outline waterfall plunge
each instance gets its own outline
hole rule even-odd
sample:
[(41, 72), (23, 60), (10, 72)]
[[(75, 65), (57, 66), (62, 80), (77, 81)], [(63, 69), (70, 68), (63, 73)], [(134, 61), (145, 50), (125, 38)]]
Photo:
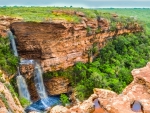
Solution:
[(18, 68), (18, 70), (18, 76), (16, 77), (17, 81), (18, 91), (19, 91), (19, 95), (21, 98), (25, 98), (30, 101), (31, 101), (29, 92), (27, 86), (26, 82), (23, 76), (22, 75), (21, 76)]
[(44, 83), (43, 85), (42, 71), (41, 67), (40, 66), (36, 61), (35, 63), (34, 76), (34, 81), (38, 94), (40, 98), (46, 98), (47, 96), (47, 92), (46, 94)]
[[(58, 96), (50, 96), (48, 97), (46, 92), (45, 89), (43, 82), (42, 74), (42, 70), (39, 64), (32, 60), (21, 60), (20, 63), (20, 65), (25, 64), (35, 64), (34, 67), (35, 65), (34, 72), (34, 80), (36, 88), (37, 91), (39, 96), (41, 99), (36, 102), (34, 102), (29, 106), (24, 110), (26, 111), (44, 111), (48, 108), (57, 104), (60, 104), (60, 97)], [(19, 68), (18, 69), (18, 76), (16, 77), (17, 81), (17, 84), (20, 97), (26, 98), (27, 100), (31, 101), (30, 99), (30, 95), (28, 90), (26, 82), (24, 78), (20, 73)], [(8, 35), (10, 40), (11, 46), (13, 50), (15, 56), (18, 56), (18, 54), (15, 42), (14, 37), (11, 31), (8, 31)]]
[[(29, 92), (27, 86), (26, 82), (24, 78), (20, 73), (19, 68), (18, 69), (18, 74), (16, 78), (18, 88), (19, 94), (19, 95), (21, 98), (25, 98), (30, 101), (31, 101)], [(17, 56), (18, 58), (18, 54), (15, 41), (14, 37), (11, 31), (7, 31), (9, 39), (10, 39), (10, 43), (13, 51), (14, 52), (14, 56)]]
[(14, 37), (11, 31), (7, 31), (9, 39), (10, 39), (11, 46), (13, 50), (15, 56), (18, 56), (18, 54), (15, 41)]

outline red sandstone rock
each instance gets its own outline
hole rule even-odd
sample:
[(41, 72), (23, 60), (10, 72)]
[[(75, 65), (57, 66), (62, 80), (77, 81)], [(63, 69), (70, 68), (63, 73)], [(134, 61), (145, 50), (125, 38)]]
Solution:
[[(95, 34), (95, 30), (98, 26), (97, 24), (98, 22), (101, 27), (101, 28), (108, 29), (109, 25), (109, 24), (106, 19), (101, 19), (97, 21), (94, 19), (86, 21), (85, 21), (80, 24), (75, 24), (63, 22), (54, 23), (56, 22), (48, 23), (24, 22), (19, 22), (11, 24), (11, 29), (16, 37), (17, 47), (19, 54), (20, 57), (27, 59), (35, 59), (40, 61), (44, 71), (50, 71), (64, 69), (74, 65), (77, 62), (82, 61), (80, 62), (85, 62), (89, 61), (89, 58), (87, 52), (92, 46), (96, 41), (98, 43), (97, 47), (99, 49), (104, 46), (107, 39), (111, 38), (115, 35), (126, 33), (141, 31), (141, 29), (129, 30), (131, 29), (121, 29), (116, 32), (110, 32), (108, 31), (104, 33)], [(86, 25), (91, 27), (91, 31), (90, 29), (91, 34), (90, 36), (88, 35), (89, 31), (87, 31)]]
[(22, 20), (21, 18), (13, 18), (6, 16), (0, 16), (0, 36), (5, 37), (7, 36), (7, 29), (9, 29), (10, 24), (14, 22), (18, 22)]
[(67, 93), (69, 90), (69, 86), (68, 86), (69, 84), (69, 80), (63, 77), (55, 77), (51, 79), (44, 79), (44, 83), (47, 91), (49, 95), (56, 95), (64, 93)]
[[(134, 69), (132, 72), (132, 74), (134, 78), (133, 82), (128, 86), (126, 87), (122, 93), (123, 94), (119, 94), (119, 95), (112, 98), (107, 98), (110, 96), (106, 96), (105, 101), (105, 102), (103, 101), (105, 96), (105, 93), (100, 93), (98, 94), (100, 98), (99, 99), (104, 108), (110, 113), (136, 113), (131, 110), (131, 103), (135, 100), (139, 101), (142, 105), (143, 107), (144, 113), (146, 112), (150, 112), (150, 106), (149, 108), (150, 102), (150, 95), (149, 91), (150, 87), (150, 63), (148, 63), (146, 67), (138, 69)], [(140, 111), (139, 113), (141, 113)]]
[[(3, 83), (0, 82), (0, 93), (3, 94), (3, 95), (7, 102), (11, 110), (16, 113), (22, 113), (23, 111), (23, 109), (17, 97), (12, 96), (12, 94), (10, 92)], [(0, 97), (0, 109), (0, 113), (7, 113), (8, 111), (6, 104), (7, 103), (2, 102), (1, 100), (3, 100), (3, 97)]]

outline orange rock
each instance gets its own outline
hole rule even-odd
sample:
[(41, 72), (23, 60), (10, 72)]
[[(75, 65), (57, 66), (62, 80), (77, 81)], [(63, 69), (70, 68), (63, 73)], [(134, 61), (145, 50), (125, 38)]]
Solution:
[[(14, 31), (14, 35), (17, 37), (16, 39), (19, 56), (26, 59), (34, 59), (39, 60), (43, 68), (44, 72), (47, 71), (52, 71), (56, 70), (65, 69), (69, 67), (74, 65), (77, 62), (82, 61), (80, 62), (85, 62), (89, 61), (89, 58), (87, 52), (92, 46), (94, 42), (99, 44), (97, 45), (99, 49), (103, 47), (107, 43), (105, 43), (108, 38), (125, 33), (136, 32), (140, 31), (140, 29), (131, 30), (129, 29), (121, 29), (116, 32), (114, 30), (113, 32), (109, 31), (109, 23), (106, 19), (102, 18), (99, 20), (93, 19), (89, 20), (82, 17), (82, 22), (77, 24), (73, 23), (69, 23), (62, 21), (53, 22), (49, 23), (23, 22), (18, 22), (11, 24), (11, 30)], [(97, 34), (96, 35), (95, 31), (98, 27), (99, 26), (106, 32), (101, 32)]]
[(100, 108), (96, 108), (93, 113), (105, 113), (104, 109)]

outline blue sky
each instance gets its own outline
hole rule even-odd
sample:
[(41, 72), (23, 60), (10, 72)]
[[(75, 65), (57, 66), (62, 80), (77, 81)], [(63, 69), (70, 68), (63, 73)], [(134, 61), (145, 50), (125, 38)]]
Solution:
[(150, 7), (150, 0), (0, 0), (0, 5), (2, 6), (6, 5), (6, 6), (10, 5), (12, 6), (16, 5), (27, 6), (65, 6), (82, 7), (89, 7), (93, 8), (95, 7), (99, 8), (104, 7), (143, 7), (141, 8), (146, 7)]

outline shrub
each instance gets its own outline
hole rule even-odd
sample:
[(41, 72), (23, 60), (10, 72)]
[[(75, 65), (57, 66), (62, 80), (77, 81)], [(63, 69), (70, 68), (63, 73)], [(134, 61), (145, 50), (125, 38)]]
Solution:
[(23, 107), (28, 107), (26, 106), (30, 105), (30, 101), (25, 98), (21, 97), (23, 98), (19, 98), (20, 102)]
[(66, 94), (61, 94), (60, 99), (63, 106), (64, 104), (64, 106), (69, 103), (70, 103), (69, 100), (68, 96), (64, 95)]

